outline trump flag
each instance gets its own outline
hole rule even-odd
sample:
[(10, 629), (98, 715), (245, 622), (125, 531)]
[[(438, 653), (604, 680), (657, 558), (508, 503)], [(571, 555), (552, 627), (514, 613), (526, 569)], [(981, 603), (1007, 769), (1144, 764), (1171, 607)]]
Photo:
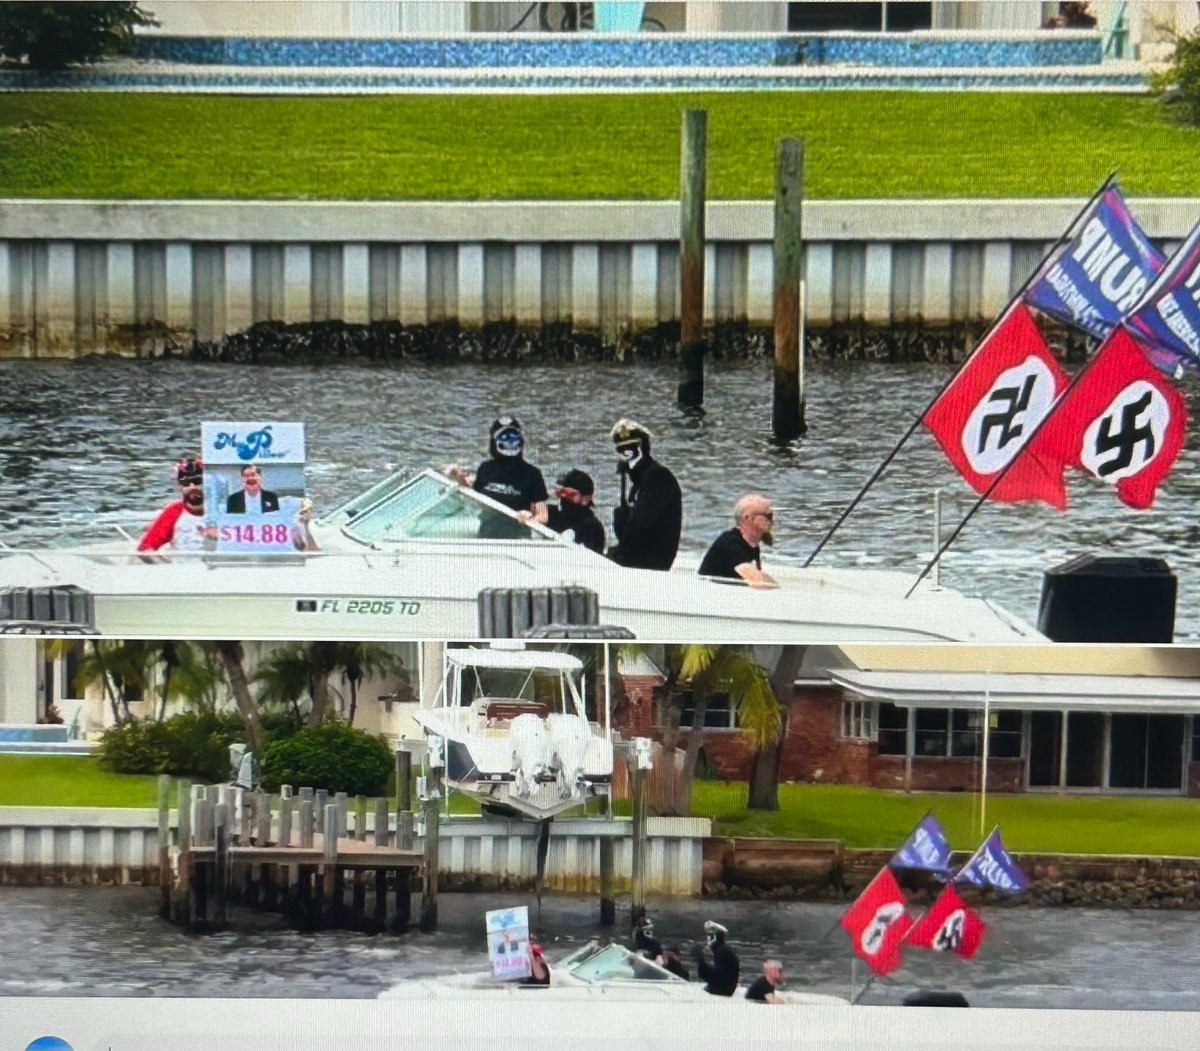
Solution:
[(925, 815), (889, 863), (889, 867), (923, 871), (939, 874), (949, 873), (950, 867), (951, 849), (944, 831), (936, 817), (931, 813)]
[(1086, 212), (1074, 238), (1051, 253), (1025, 291), (1024, 301), (1049, 315), (1103, 338), (1138, 304), (1165, 264), (1165, 258), (1134, 220), (1118, 187), (1112, 186), (1103, 192)]
[(1044, 471), (1047, 464), (1064, 464), (1078, 468), (1115, 487), (1118, 498), (1130, 507), (1142, 509), (1152, 507), (1158, 486), (1171, 470), (1185, 440), (1187, 418), (1185, 400), (1170, 381), (1152, 364), (1135, 339), (1123, 328), (1118, 328), (1106, 341), (1011, 470), (1015, 472)]
[(1198, 226), (1170, 260), (1141, 303), (1126, 320), (1126, 325), (1149, 351), (1153, 362), (1169, 371), (1177, 362), (1200, 368), (1200, 226)]
[(954, 882), (968, 882), (978, 886), (1008, 893), (1018, 893), (1029, 889), (1031, 883), (1005, 848), (997, 826), (991, 834), (954, 877)]
[(970, 908), (963, 902), (953, 886), (949, 885), (944, 889), (928, 912), (916, 921), (906, 939), (910, 945), (939, 952), (949, 951), (968, 959), (975, 955), (987, 930), (987, 926), (975, 911)]
[[(1069, 381), (1042, 336), (1027, 308), (1017, 303), (990, 333), (924, 416), (922, 420), (962, 476), (975, 491), (983, 494), (1012, 462), (1051, 409)], [(1040, 500), (1060, 508), (1066, 505), (1062, 463), (1045, 465), (1039, 458), (1023, 457), (1020, 464), (1013, 463), (991, 494), (991, 499), (1008, 502)]]
[(876, 876), (842, 918), (841, 925), (851, 936), (855, 953), (864, 960), (875, 974), (883, 976), (895, 970), (901, 963), (901, 946), (912, 925), (912, 921), (906, 910), (906, 899), (890, 870), (885, 868)]

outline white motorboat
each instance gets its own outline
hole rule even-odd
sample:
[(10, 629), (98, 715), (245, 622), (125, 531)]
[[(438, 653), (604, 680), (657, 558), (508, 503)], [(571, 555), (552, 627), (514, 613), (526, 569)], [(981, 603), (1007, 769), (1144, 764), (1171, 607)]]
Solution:
[[(578, 1000), (601, 998), (617, 1001), (638, 1001), (655, 1000), (678, 1001), (698, 1000), (713, 1002), (720, 999), (705, 993), (703, 983), (687, 981), (616, 942), (605, 945), (592, 940), (550, 966), (550, 985), (535, 985), (496, 979), (490, 973), (429, 978), (402, 983), (380, 993), (380, 999), (491, 999), (515, 996)], [(837, 996), (781, 989), (780, 995), (785, 1005), (848, 1005), (848, 1000)], [(744, 987), (724, 1002), (744, 1006), (748, 1009), (762, 1009), (763, 1005), (746, 1000)]]
[(608, 796), (613, 768), (611, 721), (606, 710), (603, 723), (588, 721), (582, 686), (583, 661), (565, 652), (471, 648), (446, 648), (444, 680), (432, 705), (413, 714), (430, 741), (430, 754), (440, 753), (446, 785), (479, 800), (488, 812), (546, 820), (567, 809), (585, 804), (591, 796)]
[(914, 576), (882, 569), (770, 566), (781, 587), (769, 590), (698, 577), (695, 562), (681, 557), (669, 573), (625, 568), (535, 523), (522, 523), (510, 510), (430, 469), (413, 476), (394, 475), (312, 525), (319, 551), (271, 556), (216, 552), (176, 553), (151, 563), (133, 553), (129, 540), (73, 550), (0, 551), (0, 631), (88, 631), (119, 638), (393, 639), (397, 638), (632, 637), (649, 642), (763, 643), (893, 641), (1017, 642), (1042, 639), (1037, 630), (992, 602), (925, 580), (906, 598)]

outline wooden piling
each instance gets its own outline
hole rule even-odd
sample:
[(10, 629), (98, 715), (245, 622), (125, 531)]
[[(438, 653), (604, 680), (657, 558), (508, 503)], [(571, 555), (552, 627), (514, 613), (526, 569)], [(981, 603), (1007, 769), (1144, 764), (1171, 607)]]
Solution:
[(157, 798), (158, 812), (157, 844), (158, 850), (159, 880), (161, 895), (160, 916), (165, 919), (169, 919), (171, 911), (172, 874), (170, 852), (170, 831), (169, 810), (171, 779), (169, 775), (160, 775), (157, 782), (158, 794)]
[(170, 920), (183, 927), (191, 920), (188, 911), (189, 906), (190, 884), (193, 790), (190, 780), (182, 779), (176, 783), (177, 818), (176, 844), (177, 848), (175, 877), (173, 887), (173, 899)]
[(788, 138), (780, 142), (777, 157), (774, 221), (774, 382), (772, 424), (773, 438), (785, 443), (806, 434), (805, 405), (802, 361), (800, 308), (804, 261), (801, 218), (804, 189), (805, 146), (802, 140)]
[(439, 813), (442, 800), (442, 787), (441, 768), (430, 766), (427, 780), (429, 797), (424, 802), (424, 874), (421, 907), (420, 928), (428, 932), (437, 928), (437, 905), (439, 858)]
[(337, 918), (341, 911), (340, 890), (340, 873), (337, 863), (339, 808), (337, 802), (327, 804), (324, 811), (322, 827), (323, 850), (320, 913), (320, 922), (323, 927)]
[(401, 813), (412, 810), (412, 754), (406, 750), (397, 750), (396, 755), (396, 782), (397, 802), (396, 806), (397, 822), (397, 833), (399, 830), (399, 817)]
[(704, 396), (704, 361), (703, 318), (705, 275), (705, 239), (707, 111), (686, 109), (683, 114), (681, 142), (680, 189), (680, 316), (681, 320), (679, 381), (677, 399), (680, 407), (696, 409), (702, 407)]
[(633, 815), (632, 826), (632, 866), (631, 927), (645, 914), (645, 836), (646, 814), (646, 771), (639, 767), (635, 758), (632, 773)]
[(333, 801), (337, 808), (338, 821), (337, 830), (338, 838), (345, 838), (348, 834), (349, 824), (348, 820), (349, 806), (348, 794), (344, 792), (339, 792), (335, 794)]
[[(615, 924), (616, 914), (614, 869), (614, 836), (602, 834), (599, 838), (600, 915), (600, 922), (603, 927), (611, 927)], [(611, 799), (601, 796), (601, 810), (607, 821), (608, 828), (612, 829)]]
[(227, 895), (229, 879), (229, 860), (230, 828), (233, 816), (228, 803), (220, 803), (215, 807), (214, 822), (214, 854), (212, 891), (214, 902), (214, 924), (221, 928), (227, 921)]
[[(387, 869), (380, 867), (375, 870), (374, 885), (374, 913), (373, 917), (376, 927), (381, 930), (385, 928), (387, 916)], [(385, 847), (389, 845), (389, 807), (387, 798), (374, 799), (374, 827), (373, 840), (375, 845)], [(397, 879), (400, 873), (397, 869)]]
[[(365, 912), (366, 888), (366, 875), (362, 869), (354, 868), (352, 875), (352, 912), (357, 917), (361, 917)], [(365, 842), (367, 830), (367, 800), (365, 796), (357, 795), (354, 801), (354, 814), (355, 818), (354, 837), (354, 842)]]

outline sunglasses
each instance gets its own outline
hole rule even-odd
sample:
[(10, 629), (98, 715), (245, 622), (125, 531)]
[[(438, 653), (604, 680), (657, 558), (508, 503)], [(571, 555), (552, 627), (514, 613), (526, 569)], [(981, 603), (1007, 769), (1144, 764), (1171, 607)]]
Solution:
[(199, 487), (203, 487), (203, 476), (186, 476), (178, 479), (178, 483), (182, 488)]
[(756, 512), (755, 516), (761, 517), (770, 522), (774, 522), (775, 518), (775, 514), (772, 510), (771, 512)]

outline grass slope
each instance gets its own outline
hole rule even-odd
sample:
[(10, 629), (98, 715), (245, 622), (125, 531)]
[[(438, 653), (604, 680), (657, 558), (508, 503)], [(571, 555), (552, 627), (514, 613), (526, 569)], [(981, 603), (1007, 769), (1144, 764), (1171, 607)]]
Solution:
[[(157, 807), (157, 777), (151, 776), (114, 774), (103, 770), (95, 760), (85, 757), (0, 755), (0, 806), (85, 806), (108, 807)], [(175, 794), (173, 786), (171, 799), (174, 806)]]
[(1154, 100), (1141, 96), (996, 93), (808, 92), (604, 95), (277, 97), (15, 92), (0, 95), (0, 196), (109, 198), (382, 199), (669, 199), (678, 196), (680, 110), (698, 106), (709, 110), (709, 196), (718, 198), (773, 198), (775, 143), (787, 135), (806, 140), (806, 194), (811, 198), (1087, 196), (1113, 167), (1134, 195), (1200, 195), (1200, 130), (1181, 127)]
[[(728, 836), (842, 839), (848, 847), (898, 848), (918, 820), (931, 808), (945, 828), (951, 845), (958, 850), (974, 849), (980, 841), (978, 796), (960, 793), (908, 795), (847, 786), (785, 785), (780, 788), (780, 811), (772, 813), (746, 811), (746, 785), (697, 783), (695, 795), (696, 810), (714, 818), (714, 834)], [(1007, 847), (1019, 852), (1200, 856), (1200, 800), (1175, 797), (992, 795), (986, 801), (985, 833), (999, 823)]]

